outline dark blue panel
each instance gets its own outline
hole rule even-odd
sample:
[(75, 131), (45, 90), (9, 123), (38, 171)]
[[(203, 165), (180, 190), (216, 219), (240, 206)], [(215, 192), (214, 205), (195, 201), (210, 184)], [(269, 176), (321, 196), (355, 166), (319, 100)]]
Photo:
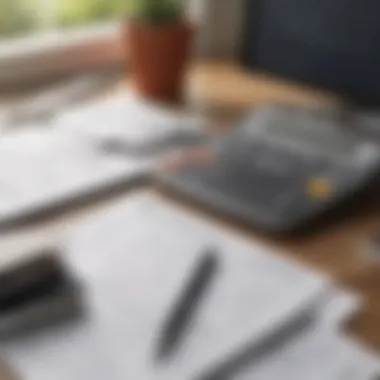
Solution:
[(258, 21), (253, 14), (252, 22), (248, 21), (245, 59), (249, 66), (258, 66), (270, 71), (311, 83), (345, 92), (356, 98), (372, 98), (372, 100), (380, 100), (380, 0), (263, 0), (260, 9), (260, 17)]

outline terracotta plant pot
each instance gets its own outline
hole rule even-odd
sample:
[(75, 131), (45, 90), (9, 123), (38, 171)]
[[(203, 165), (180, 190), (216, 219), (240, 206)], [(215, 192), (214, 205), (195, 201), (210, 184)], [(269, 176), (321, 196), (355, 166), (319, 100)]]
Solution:
[(136, 90), (144, 97), (162, 101), (173, 101), (178, 100), (182, 97), (183, 84), (193, 36), (193, 28), (184, 22), (180, 22), (172, 24), (155, 26), (141, 23), (130, 23), (125, 30), (128, 53), (128, 60), (129, 68), (132, 72), (132, 77)]

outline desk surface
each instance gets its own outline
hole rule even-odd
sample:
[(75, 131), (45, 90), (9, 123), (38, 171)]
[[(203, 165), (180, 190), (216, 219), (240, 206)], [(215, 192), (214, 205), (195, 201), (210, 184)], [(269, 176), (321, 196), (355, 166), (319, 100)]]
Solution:
[[(380, 352), (380, 263), (376, 266), (366, 255), (363, 245), (366, 238), (380, 227), (380, 202), (367, 208), (363, 208), (360, 213), (356, 213), (307, 238), (286, 240), (274, 239), (236, 224), (231, 220), (218, 218), (182, 202), (174, 201), (182, 207), (186, 207), (202, 213), (206, 217), (216, 220), (225, 227), (238, 230), (253, 239), (261, 239), (274, 246), (282, 248), (286, 253), (315, 268), (331, 275), (346, 286), (357, 291), (364, 296), (364, 304), (361, 312), (348, 326), (349, 331), (358, 339), (373, 347)], [(340, 99), (331, 94), (318, 91), (260, 74), (250, 74), (231, 64), (213, 63), (205, 63), (192, 66), (188, 80), (188, 100), (185, 106), (210, 117), (216, 129), (225, 128), (248, 109), (255, 105), (273, 102), (281, 102), (308, 106), (321, 104), (334, 106), (340, 104)], [(86, 217), (99, 212), (105, 207), (126, 198), (129, 194), (119, 194), (108, 200), (98, 202), (39, 223), (33, 226), (33, 230), (47, 235), (51, 238), (59, 239), (66, 227)], [(22, 233), (30, 234), (30, 229), (4, 237), (0, 243), (19, 239)], [(125, 89), (127, 81), (122, 81), (115, 91)], [(0, 367), (0, 380), (8, 380), (8, 376), (3, 374)], [(154, 189), (148, 190), (164, 196)]]
[[(276, 239), (240, 225), (230, 219), (210, 216), (226, 226), (239, 230), (253, 239), (260, 239), (287, 252), (294, 257), (318, 270), (327, 273), (347, 287), (356, 291), (364, 297), (363, 309), (350, 323), (347, 330), (358, 339), (363, 341), (380, 352), (380, 263), (376, 265), (369, 257), (364, 247), (367, 238), (380, 229), (380, 201), (372, 199), (359, 205), (361, 210), (352, 211), (334, 223), (316, 233), (304, 238), (284, 239)], [(332, 94), (257, 73), (249, 73), (238, 67), (227, 64), (208, 63), (194, 67), (189, 79), (191, 92), (196, 104), (203, 108), (208, 116), (214, 121), (217, 128), (225, 128), (248, 109), (255, 105), (277, 102), (307, 106), (323, 105), (332, 107), (342, 105), (342, 100)], [(179, 202), (185, 207), (194, 208), (183, 202)]]

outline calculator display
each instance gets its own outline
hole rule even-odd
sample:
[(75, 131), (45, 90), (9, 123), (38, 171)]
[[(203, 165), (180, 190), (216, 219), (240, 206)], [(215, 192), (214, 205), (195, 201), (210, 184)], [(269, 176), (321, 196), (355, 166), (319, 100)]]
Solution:
[(300, 144), (310, 149), (316, 150), (323, 154), (338, 156), (353, 156), (357, 150), (358, 144), (352, 135), (345, 135), (334, 133), (334, 131), (326, 128), (322, 125), (314, 125), (307, 127), (305, 125), (299, 126), (295, 124), (279, 123), (274, 123), (267, 127), (267, 131), (271, 136), (276, 137), (282, 140), (288, 140), (291, 142)]

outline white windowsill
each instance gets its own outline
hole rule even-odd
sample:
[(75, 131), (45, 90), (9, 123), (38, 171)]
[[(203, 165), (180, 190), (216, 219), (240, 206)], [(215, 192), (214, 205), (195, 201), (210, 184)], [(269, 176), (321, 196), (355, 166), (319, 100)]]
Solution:
[(117, 22), (95, 25), (61, 31), (53, 31), (45, 34), (4, 41), (0, 41), (0, 86), (5, 85), (19, 84), (20, 82), (34, 80), (51, 75), (58, 75), (70, 71), (77, 71), (122, 63), (125, 58), (121, 24)]

